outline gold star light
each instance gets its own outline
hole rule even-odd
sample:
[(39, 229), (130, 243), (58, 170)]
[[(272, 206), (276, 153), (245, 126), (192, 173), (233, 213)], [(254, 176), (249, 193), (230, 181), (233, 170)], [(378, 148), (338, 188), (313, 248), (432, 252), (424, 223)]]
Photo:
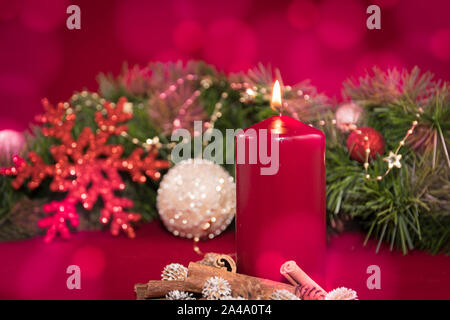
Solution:
[(402, 155), (400, 154), (395, 154), (394, 152), (390, 151), (389, 156), (382, 159), (388, 163), (388, 168), (391, 169), (394, 167), (401, 168), (401, 164), (400, 159), (401, 161)]

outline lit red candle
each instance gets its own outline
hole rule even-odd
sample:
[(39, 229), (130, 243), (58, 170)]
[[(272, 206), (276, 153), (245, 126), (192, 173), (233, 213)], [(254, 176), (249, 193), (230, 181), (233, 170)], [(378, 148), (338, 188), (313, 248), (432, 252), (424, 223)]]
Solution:
[[(281, 281), (280, 266), (288, 260), (294, 260), (308, 274), (319, 283), (323, 283), (324, 264), (326, 245), (325, 199), (325, 138), (322, 132), (303, 123), (280, 113), (280, 116), (274, 116), (245, 129), (237, 138), (237, 156), (245, 152), (247, 161), (251, 150), (250, 145), (256, 139), (259, 152), (261, 136), (249, 133), (263, 129), (272, 133), (266, 141), (269, 151), (275, 138), (278, 143), (278, 171), (274, 174), (261, 174), (261, 169), (268, 166), (258, 161), (254, 164), (237, 160), (236, 167), (237, 201), (236, 228), (236, 241), (238, 272), (269, 279)], [(274, 86), (272, 97), (272, 107), (281, 107), (281, 94), (278, 82)]]

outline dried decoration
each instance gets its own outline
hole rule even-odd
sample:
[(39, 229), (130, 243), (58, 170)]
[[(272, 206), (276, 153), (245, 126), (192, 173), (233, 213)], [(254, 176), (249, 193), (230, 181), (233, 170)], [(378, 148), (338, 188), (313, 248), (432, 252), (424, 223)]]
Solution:
[(192, 293), (190, 293), (182, 291), (176, 290), (172, 290), (174, 291), (170, 291), (166, 296), (167, 299), (170, 300), (196, 300)]
[(163, 270), (161, 276), (162, 280), (167, 281), (183, 281), (186, 279), (188, 270), (187, 269), (187, 268), (180, 264), (176, 263), (174, 263), (167, 265)]
[(313, 280), (297, 265), (295, 261), (288, 261), (281, 266), (280, 273), (291, 283), (295, 286), (295, 295), (299, 297), (303, 300), (353, 300), (357, 298), (356, 291), (342, 287), (334, 290), (328, 293), (324, 290)]
[(211, 252), (204, 254), (204, 256), (202, 260), (197, 261), (197, 263), (209, 266), (215, 266), (214, 264), (217, 257), (221, 255), (222, 254)]
[(270, 297), (271, 300), (301, 300), (300, 298), (290, 292), (286, 290), (275, 290)]
[[(326, 294), (325, 290), (324, 290), (313, 280), (297, 265), (295, 261), (287, 261), (282, 265), (280, 269), (280, 273), (292, 284), (296, 286), (296, 287), (300, 286), (312, 288), (316, 288), (320, 291), (322, 291), (324, 296)], [(296, 291), (298, 291), (297, 287)]]
[(224, 297), (220, 300), (248, 300), (240, 296), (232, 297), (234, 296), (227, 296), (225, 297)]
[(306, 285), (298, 285), (295, 290), (295, 294), (303, 300), (324, 300), (326, 295), (326, 292), (321, 289), (314, 287)]
[(235, 261), (230, 256), (226, 255), (219, 255), (215, 257), (214, 261), (213, 266), (218, 268), (223, 269), (230, 272), (236, 273), (237, 267)]
[(206, 281), (203, 287), (202, 292), (203, 297), (204, 297), (209, 300), (219, 300), (223, 298), (231, 295), (231, 289), (230, 285), (228, 281), (220, 277), (216, 276), (215, 276), (206, 280)]
[(325, 300), (358, 300), (356, 291), (344, 287), (340, 287), (331, 291), (326, 295)]
[[(239, 298), (255, 300), (268, 299), (275, 290), (284, 289), (292, 293), (295, 293), (295, 287), (290, 285), (265, 279), (258, 278), (232, 272), (198, 263), (192, 262), (189, 265), (186, 280), (182, 281), (164, 281), (152, 280), (145, 284), (135, 284), (135, 291), (138, 299), (157, 299), (164, 298), (171, 291), (175, 290), (189, 292), (200, 295), (204, 292), (205, 283), (212, 278), (218, 277), (226, 281), (231, 291), (226, 295), (224, 294), (228, 291), (225, 284), (221, 296), (224, 297), (232, 296), (239, 299)], [(208, 291), (214, 291), (218, 286), (217, 282), (213, 289)], [(221, 285), (225, 283), (220, 280)], [(209, 285), (215, 284), (210, 282)]]
[[(281, 272), (294, 286), (283, 283), (227, 271), (220, 267), (214, 267), (199, 263), (191, 262), (187, 269), (187, 277), (183, 280), (164, 281), (152, 280), (145, 284), (135, 284), (136, 299), (186, 299), (202, 295), (203, 299), (238, 300), (354, 300), (358, 298), (355, 291), (344, 287), (338, 288), (328, 293), (316, 283), (293, 261), (289, 261), (281, 266)], [(211, 260), (223, 256), (230, 258), (229, 256), (215, 253), (208, 253), (208, 258), (201, 261)], [(185, 270), (177, 264), (170, 264), (165, 269)]]

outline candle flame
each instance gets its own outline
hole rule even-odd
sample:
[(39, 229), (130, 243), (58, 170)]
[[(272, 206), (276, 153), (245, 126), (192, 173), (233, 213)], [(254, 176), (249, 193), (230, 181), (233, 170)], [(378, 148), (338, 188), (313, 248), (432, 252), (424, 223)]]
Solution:
[(278, 80), (276, 80), (274, 84), (272, 92), (271, 107), (274, 110), (278, 110), (280, 113), (281, 116), (282, 99), (281, 98), (281, 90), (280, 85)]

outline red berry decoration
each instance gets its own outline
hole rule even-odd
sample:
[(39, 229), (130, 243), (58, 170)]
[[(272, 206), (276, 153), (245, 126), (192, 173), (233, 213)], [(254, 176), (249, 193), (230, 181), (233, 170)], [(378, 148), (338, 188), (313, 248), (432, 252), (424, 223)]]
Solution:
[(351, 158), (361, 163), (365, 163), (365, 157), (366, 149), (370, 150), (369, 155), (369, 159), (375, 159), (378, 154), (384, 154), (385, 150), (385, 143), (382, 135), (376, 130), (370, 127), (363, 127), (355, 130), (348, 136), (347, 141), (347, 147), (350, 153)]

